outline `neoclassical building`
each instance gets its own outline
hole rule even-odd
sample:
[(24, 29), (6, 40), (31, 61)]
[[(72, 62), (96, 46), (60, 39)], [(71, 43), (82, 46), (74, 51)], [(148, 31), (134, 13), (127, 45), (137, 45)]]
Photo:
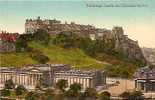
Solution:
[(68, 65), (60, 64), (39, 64), (35, 65), (27, 65), (20, 68), (6, 67), (0, 67), (0, 87), (3, 88), (6, 81), (10, 79), (12, 79), (16, 86), (17, 85), (22, 85), (26, 87), (27, 89), (32, 90), (36, 87), (38, 83), (44, 86), (49, 87), (54, 86), (58, 81), (59, 80), (63, 79), (67, 80), (69, 86), (74, 83), (78, 83), (81, 84), (82, 88), (85, 89), (88, 87), (92, 87), (93, 88), (98, 85), (103, 84), (101, 85), (106, 84), (106, 76), (104, 72), (104, 71), (89, 70), (89, 71), (84, 70), (80, 70), (70, 69), (72, 68)]
[(141, 68), (135, 73), (135, 86), (136, 90), (139, 90), (143, 92), (155, 92), (155, 67), (152, 67), (152, 68), (148, 66)]
[(37, 84), (37, 83), (41, 82), (45, 85), (48, 86), (52, 86), (53, 81), (52, 81), (54, 76), (53, 76), (55, 71), (65, 70), (69, 70), (70, 68), (70, 66), (61, 64), (40, 64), (36, 65), (28, 65), (19, 69), (20, 68), (12, 68), (0, 67), (0, 84), (1, 88), (3, 88), (6, 81), (10, 79), (12, 79), (15, 84), (18, 85), (19, 85), (19, 84), (24, 86), (28, 89), (35, 89), (35, 88)]
[(1, 68), (0, 79), (1, 88), (2, 88), (7, 80), (12, 79), (15, 84), (18, 85), (19, 85), (19, 84), (24, 86), (29, 89), (34, 89), (37, 83), (38, 81), (39, 83), (39, 81), (43, 75), (44, 74), (39, 71), (34, 69), (32, 70), (25, 70), (10, 68)]
[(98, 71), (90, 71), (74, 70), (70, 70), (66, 71), (60, 71), (55, 73), (54, 76), (54, 83), (58, 83), (57, 82), (62, 79), (67, 80), (68, 84), (68, 86), (69, 86), (74, 83), (78, 83), (81, 84), (82, 88), (85, 89), (89, 87), (89, 88), (93, 88), (98, 85), (100, 84), (104, 85), (102, 84), (106, 84), (106, 76), (104, 72)]

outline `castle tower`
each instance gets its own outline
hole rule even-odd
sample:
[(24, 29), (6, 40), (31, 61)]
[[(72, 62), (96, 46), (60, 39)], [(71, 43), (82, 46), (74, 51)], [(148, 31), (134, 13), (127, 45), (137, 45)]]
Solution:
[(119, 51), (121, 48), (122, 50), (121, 46), (124, 34), (123, 28), (121, 27), (115, 26), (114, 28), (113, 26), (112, 32), (114, 36), (115, 40), (115, 49)]
[(114, 35), (115, 33), (115, 36), (118, 36), (116, 37), (121, 38), (124, 34), (123, 28), (121, 27), (116, 26), (114, 27), (113, 27), (112, 31)]

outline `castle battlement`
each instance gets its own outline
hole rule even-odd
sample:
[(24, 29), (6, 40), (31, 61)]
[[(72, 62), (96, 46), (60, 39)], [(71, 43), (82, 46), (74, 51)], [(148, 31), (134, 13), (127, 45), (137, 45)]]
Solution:
[(94, 26), (90, 25), (86, 25), (76, 24), (75, 22), (71, 22), (69, 25), (67, 22), (63, 23), (61, 21), (54, 19), (53, 20), (47, 19), (43, 20), (39, 18), (41, 17), (36, 18), (38, 19), (26, 19), (25, 28), (25, 33), (33, 33), (38, 29), (44, 29), (48, 31), (50, 33), (54, 33), (56, 31), (81, 31), (90, 30), (94, 30), (95, 28)]

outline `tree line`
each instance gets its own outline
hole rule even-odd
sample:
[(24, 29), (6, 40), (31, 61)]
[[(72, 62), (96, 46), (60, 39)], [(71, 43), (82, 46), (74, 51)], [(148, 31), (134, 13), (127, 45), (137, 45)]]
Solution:
[[(53, 88), (43, 88), (36, 86), (35, 90), (31, 91), (29, 91), (22, 85), (18, 85), (16, 86), (11, 79), (10, 79), (5, 82), (4, 89), (1, 90), (0, 93), (2, 97), (8, 97), (8, 98), (15, 94), (15, 97), (27, 100), (111, 100), (112, 97), (111, 96), (110, 92), (106, 91), (104, 91), (100, 93), (99, 94), (95, 88), (86, 88), (83, 92), (81, 85), (82, 84), (74, 83), (69, 86), (66, 80), (62, 79), (57, 82)], [(134, 91), (132, 92), (124, 92), (118, 96), (118, 98), (122, 98), (124, 100), (144, 100), (144, 96), (143, 96), (142, 92), (138, 91)]]

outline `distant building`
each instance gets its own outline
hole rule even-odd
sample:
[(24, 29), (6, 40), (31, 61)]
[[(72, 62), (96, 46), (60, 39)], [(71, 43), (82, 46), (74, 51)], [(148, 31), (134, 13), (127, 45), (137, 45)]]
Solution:
[(135, 88), (138, 90), (145, 92), (155, 92), (155, 67), (151, 67), (147, 66), (148, 67), (140, 68), (135, 74)]
[(61, 22), (57, 20), (53, 19), (55, 20), (44, 20), (40, 19), (40, 17), (38, 17), (38, 18), (33, 20), (31, 19), (27, 19), (25, 25), (25, 33), (33, 33), (39, 29), (44, 29), (48, 31), (49, 33), (49, 29), (52, 29), (52, 26), (58, 24), (62, 23)]
[(73, 22), (69, 23), (71, 24), (65, 23), (61, 23), (61, 21), (54, 19), (53, 20), (47, 19), (43, 20), (39, 18), (41, 17), (36, 18), (38, 19), (27, 19), (25, 23), (25, 33), (33, 33), (39, 29), (43, 29), (47, 31), (50, 34), (58, 34), (62, 32), (67, 31), (73, 32), (81, 35), (82, 36), (87, 36), (85, 35), (89, 33), (93, 30), (95, 30), (95, 27), (94, 27), (90, 25), (83, 25), (77, 24)]
[(16, 68), (12, 68), (0, 67), (0, 82), (1, 88), (5, 86), (4, 85), (7, 80), (12, 79), (15, 84), (18, 85), (19, 85), (19, 84), (24, 86), (28, 89), (35, 89), (36, 85), (40, 82), (46, 86), (52, 86), (53, 82), (52, 79), (53, 81), (53, 76), (55, 71), (65, 70), (69, 70), (70, 68), (70, 66), (62, 64), (40, 64), (36, 65), (29, 65), (24, 67), (20, 69)]
[(74, 83), (78, 83), (81, 84), (82, 88), (85, 89), (89, 87), (89, 88), (93, 88), (98, 85), (99, 85), (103, 84), (102, 85), (106, 84), (106, 76), (104, 72), (98, 71), (90, 71), (74, 70), (70, 70), (66, 71), (60, 71), (55, 73), (54, 76), (54, 83), (56, 83), (60, 80), (62, 79), (67, 80), (68, 84), (68, 86), (69, 86)]

